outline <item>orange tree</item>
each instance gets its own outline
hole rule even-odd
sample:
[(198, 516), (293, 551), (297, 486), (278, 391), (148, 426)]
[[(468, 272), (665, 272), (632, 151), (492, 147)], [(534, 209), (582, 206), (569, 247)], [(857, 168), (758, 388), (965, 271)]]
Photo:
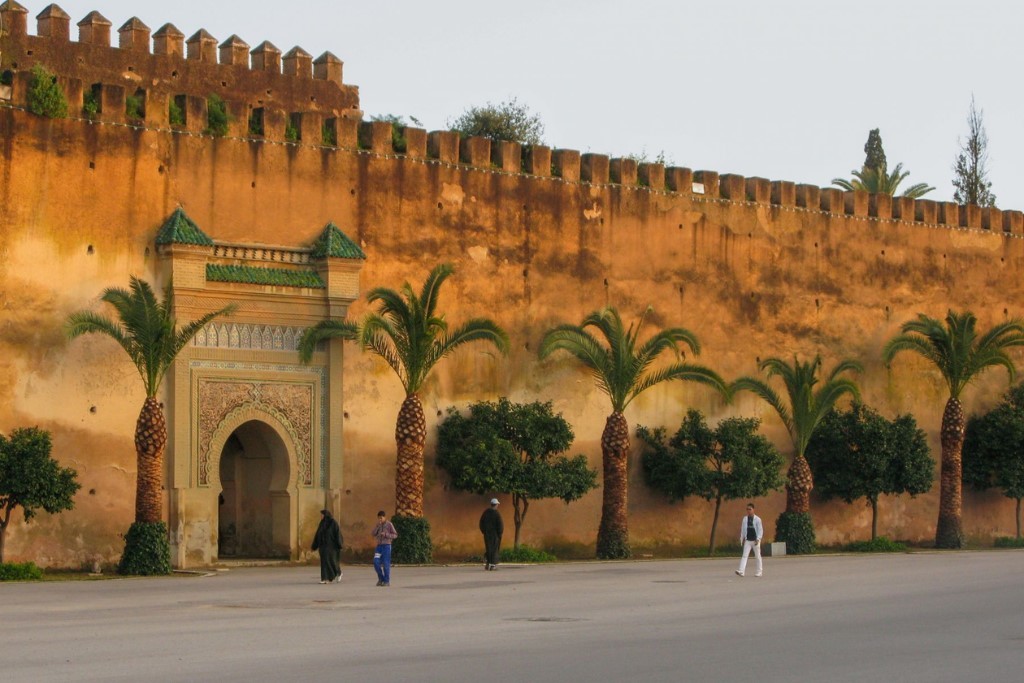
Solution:
[(179, 329), (173, 313), (174, 304), (172, 284), (168, 282), (162, 301), (158, 300), (149, 283), (132, 276), (129, 289), (107, 288), (100, 299), (113, 307), (117, 315), (117, 321), (90, 311), (80, 311), (69, 316), (65, 332), (70, 340), (87, 333), (99, 333), (111, 337), (122, 347), (136, 367), (142, 379), (146, 396), (136, 424), (134, 439), (137, 457), (137, 481), (134, 522), (126, 537), (126, 544), (119, 568), (122, 573), (137, 574), (170, 573), (170, 559), (166, 525), (162, 519), (162, 489), (164, 453), (167, 440), (166, 421), (161, 403), (157, 398), (163, 379), (181, 350), (210, 321), (233, 310), (231, 306), (207, 314)]
[[(693, 381), (711, 386), (724, 395), (728, 394), (726, 385), (719, 375), (706, 367), (685, 362), (676, 362), (656, 370), (650, 370), (652, 364), (665, 351), (679, 352), (678, 345), (683, 344), (695, 355), (700, 353), (700, 344), (693, 332), (677, 327), (660, 330), (638, 346), (638, 336), (650, 307), (636, 324), (626, 329), (617, 310), (611, 306), (585, 316), (581, 325), (562, 324), (548, 331), (542, 341), (539, 354), (542, 359), (559, 350), (569, 352), (591, 372), (599, 389), (609, 397), (612, 407), (602, 434), (603, 488), (602, 512), (597, 541), (597, 556), (603, 560), (630, 557), (627, 512), (627, 459), (629, 448), (629, 430), (624, 411), (631, 401), (649, 388), (669, 380)], [(597, 331), (605, 342), (600, 342), (590, 329)]]

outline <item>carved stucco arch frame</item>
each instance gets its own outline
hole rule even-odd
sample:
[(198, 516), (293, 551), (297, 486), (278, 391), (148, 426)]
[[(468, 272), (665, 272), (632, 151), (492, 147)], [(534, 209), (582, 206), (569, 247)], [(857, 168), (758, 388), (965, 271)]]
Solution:
[[(257, 421), (266, 425), (276, 433), (284, 445), (287, 462), (287, 480), (282, 483), (272, 476), (270, 487), (271, 492), (297, 490), (299, 465), (296, 446), (298, 442), (298, 435), (294, 427), (284, 415), (270, 407), (256, 404), (252, 402), (246, 402), (231, 410), (214, 429), (211, 436), (207, 453), (206, 467), (211, 470), (215, 461), (219, 467), (221, 455), (229, 437), (240, 427), (250, 421)], [(206, 481), (212, 481), (208, 472)]]

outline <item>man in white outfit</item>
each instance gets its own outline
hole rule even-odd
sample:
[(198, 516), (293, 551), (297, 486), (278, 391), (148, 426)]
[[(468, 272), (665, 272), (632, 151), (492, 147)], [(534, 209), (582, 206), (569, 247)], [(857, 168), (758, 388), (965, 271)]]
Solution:
[(747, 514), (743, 519), (740, 538), (743, 548), (741, 560), (738, 568), (735, 573), (742, 578), (744, 574), (749, 554), (753, 550), (756, 560), (756, 576), (761, 578), (763, 571), (763, 566), (760, 548), (760, 543), (763, 536), (763, 529), (762, 520), (754, 512), (754, 504), (750, 503), (746, 506)]

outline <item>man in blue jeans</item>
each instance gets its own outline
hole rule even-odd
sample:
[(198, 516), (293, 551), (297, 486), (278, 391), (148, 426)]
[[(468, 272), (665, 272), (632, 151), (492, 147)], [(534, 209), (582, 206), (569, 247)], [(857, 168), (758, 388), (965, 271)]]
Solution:
[(376, 585), (386, 587), (390, 585), (390, 573), (392, 542), (398, 535), (396, 530), (392, 523), (387, 520), (385, 511), (378, 511), (377, 516), (377, 523), (372, 532), (377, 544), (375, 549), (374, 560), (374, 567), (378, 577), (378, 581)]

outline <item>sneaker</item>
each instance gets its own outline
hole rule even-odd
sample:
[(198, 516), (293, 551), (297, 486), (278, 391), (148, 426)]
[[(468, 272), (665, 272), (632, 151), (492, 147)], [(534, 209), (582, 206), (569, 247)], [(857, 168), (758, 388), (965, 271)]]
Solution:
[(758, 573), (754, 575), (757, 577), (762, 577), (762, 573)]
[(389, 587), (391, 583), (387, 582), (382, 582), (381, 585), (383, 587)]
[(744, 575), (744, 573), (738, 570), (735, 570), (735, 574), (738, 576), (743, 577)]
[(320, 580), (319, 582), (320, 584), (324, 584), (328, 583), (328, 582), (324, 580)]
[(379, 580), (378, 580), (376, 584), (378, 587), (383, 585), (383, 581)]
[(340, 572), (339, 574), (334, 581), (336, 583), (340, 583), (340, 582), (342, 578), (342, 574)]

